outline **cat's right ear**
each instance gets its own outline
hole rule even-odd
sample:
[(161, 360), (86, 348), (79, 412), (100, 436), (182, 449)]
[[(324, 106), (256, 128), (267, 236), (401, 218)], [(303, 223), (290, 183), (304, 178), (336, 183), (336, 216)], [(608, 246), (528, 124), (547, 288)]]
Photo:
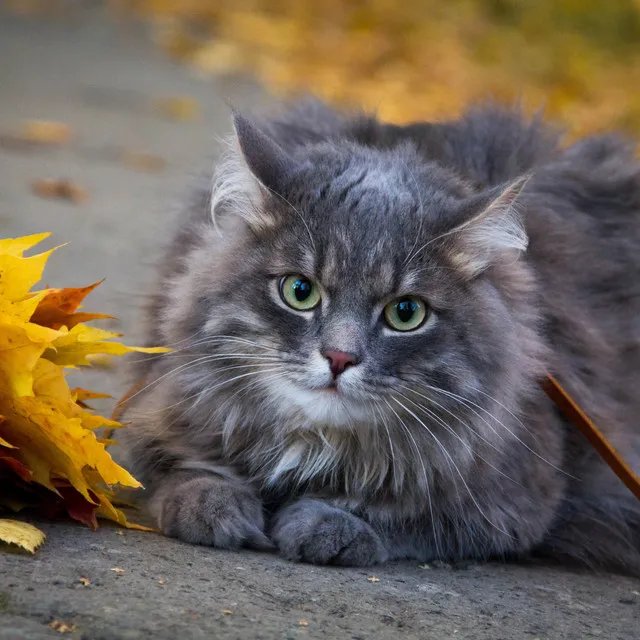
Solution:
[(282, 193), (291, 175), (297, 171), (298, 165), (294, 160), (279, 144), (247, 118), (234, 111), (233, 117), (234, 135), (230, 142), (229, 149), (218, 162), (212, 186), (211, 213), (214, 222), (224, 220), (229, 213), (244, 220), (250, 228), (259, 231), (273, 227), (275, 223), (275, 212), (265, 205), (271, 192), (283, 197)]
[(251, 121), (238, 113), (233, 113), (233, 124), (239, 148), (248, 168), (263, 188), (279, 194), (287, 182), (289, 176), (296, 172), (298, 166), (292, 157), (274, 140), (268, 135), (263, 132)]
[(270, 193), (284, 198), (283, 192), (289, 179), (299, 168), (293, 158), (274, 140), (248, 119), (237, 113), (233, 113), (233, 122), (235, 134), (229, 150), (218, 164), (212, 190), (211, 211), (214, 222), (224, 212), (232, 213), (245, 221), (251, 229), (259, 231), (271, 228), (275, 223), (275, 211), (266, 205)]

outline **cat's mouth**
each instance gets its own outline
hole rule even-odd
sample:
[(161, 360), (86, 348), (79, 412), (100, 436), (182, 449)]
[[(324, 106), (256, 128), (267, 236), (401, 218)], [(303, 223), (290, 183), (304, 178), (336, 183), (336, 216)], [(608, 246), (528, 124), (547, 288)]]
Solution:
[(282, 384), (281, 380), (268, 379), (267, 384), (273, 394), (281, 400), (280, 404), (287, 412), (292, 410), (303, 415), (310, 424), (320, 424), (336, 427), (351, 426), (355, 423), (366, 421), (371, 421), (371, 409), (346, 382), (341, 380), (327, 381), (323, 384), (314, 386), (301, 383), (297, 380), (292, 384)]

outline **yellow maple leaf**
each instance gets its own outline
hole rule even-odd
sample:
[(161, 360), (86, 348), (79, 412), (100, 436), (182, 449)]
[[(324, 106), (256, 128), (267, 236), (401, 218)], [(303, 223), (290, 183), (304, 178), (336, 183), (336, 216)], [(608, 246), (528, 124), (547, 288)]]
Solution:
[(31, 290), (39, 282), (51, 250), (25, 258), (24, 253), (50, 234), (41, 234), (21, 238), (0, 240), (0, 448), (0, 467), (14, 482), (0, 497), (0, 510), (15, 508), (26, 492), (30, 504), (40, 499), (44, 508), (56, 505), (73, 517), (92, 526), (96, 526), (96, 515), (108, 518), (125, 526), (144, 528), (128, 522), (123, 512), (113, 505), (114, 490), (120, 487), (137, 488), (141, 484), (112, 459), (106, 447), (114, 441), (99, 436), (95, 431), (100, 428), (114, 429), (123, 426), (116, 421), (97, 415), (84, 404), (83, 400), (106, 395), (81, 389), (71, 390), (65, 378), (65, 368), (91, 365), (91, 356), (120, 355), (135, 351), (158, 353), (168, 349), (129, 347), (114, 341), (118, 334), (85, 325), (80, 321), (109, 316), (76, 312), (81, 302), (99, 283), (76, 289), (48, 289), (37, 293)]

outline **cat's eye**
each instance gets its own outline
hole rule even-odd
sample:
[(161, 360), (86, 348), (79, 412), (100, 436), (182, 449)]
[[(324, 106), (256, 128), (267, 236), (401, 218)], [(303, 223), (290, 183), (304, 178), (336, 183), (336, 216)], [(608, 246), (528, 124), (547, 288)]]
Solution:
[(291, 308), (301, 311), (307, 311), (313, 309), (318, 305), (321, 299), (319, 288), (314, 282), (303, 276), (298, 274), (286, 276), (281, 278), (279, 286), (281, 298)]
[(405, 332), (418, 329), (425, 321), (429, 315), (429, 309), (426, 303), (420, 298), (413, 296), (404, 296), (389, 303), (385, 306), (383, 314), (386, 324), (393, 330)]

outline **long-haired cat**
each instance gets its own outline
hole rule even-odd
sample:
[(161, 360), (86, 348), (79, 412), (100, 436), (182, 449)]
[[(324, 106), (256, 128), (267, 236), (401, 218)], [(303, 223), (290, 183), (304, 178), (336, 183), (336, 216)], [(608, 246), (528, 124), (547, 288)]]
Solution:
[(394, 126), (363, 115), (342, 115), (310, 102), (270, 120), (257, 121), (234, 115), (235, 136), (212, 179), (207, 175), (179, 216), (177, 233), (161, 264), (159, 286), (149, 311), (149, 343), (172, 346), (171, 354), (146, 358), (137, 371), (145, 386), (130, 402), (130, 448), (133, 467), (151, 495), (150, 506), (165, 534), (190, 542), (224, 548), (277, 548), (285, 558), (321, 564), (366, 565), (396, 559), (508, 558), (537, 553), (640, 574), (640, 504), (557, 410), (539, 386), (546, 372), (555, 373), (636, 470), (640, 465), (640, 166), (629, 143), (612, 136), (590, 137), (564, 149), (553, 130), (495, 106), (474, 109), (457, 121)]

